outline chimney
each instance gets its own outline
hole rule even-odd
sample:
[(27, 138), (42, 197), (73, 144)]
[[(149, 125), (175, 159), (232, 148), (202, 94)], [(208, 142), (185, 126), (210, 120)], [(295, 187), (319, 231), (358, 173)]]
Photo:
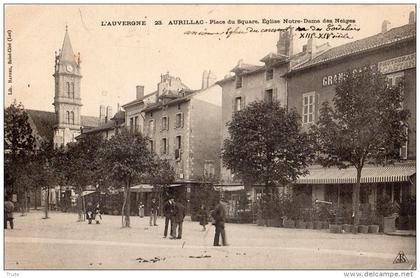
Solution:
[(390, 22), (388, 20), (384, 20), (382, 24), (382, 28), (381, 33), (384, 33), (388, 31), (389, 30)]
[(308, 54), (310, 59), (312, 59), (314, 55), (314, 41), (311, 37), (309, 40), (308, 38), (308, 41), (306, 45), (306, 51)]
[(136, 98), (137, 100), (143, 98), (144, 96), (144, 86), (137, 85), (136, 88)]
[(207, 79), (208, 81), (208, 76), (209, 74), (207, 70), (206, 69), (203, 73), (202, 78), (202, 85), (201, 89), (206, 89), (208, 86)]
[(289, 47), (288, 54), (289, 58), (293, 56), (294, 52), (293, 54), (293, 47), (294, 47), (293, 43), (294, 39), (294, 32), (292, 27), (290, 25), (289, 30)]
[(100, 124), (103, 124), (105, 121), (106, 112), (105, 107), (104, 105), (100, 105), (99, 121)]
[(409, 15), (409, 24), (415, 24), (415, 12), (413, 11), (411, 11)]
[(216, 83), (217, 79), (216, 75), (212, 72), (210, 71), (212, 70), (209, 70), (207, 80), (207, 87), (209, 87)]
[(293, 29), (289, 27), (288, 29), (279, 33), (279, 39), (277, 43), (277, 54), (278, 54), (289, 57), (293, 55)]
[(113, 117), (112, 112), (112, 106), (107, 106), (106, 110), (106, 114), (105, 121), (106, 122), (112, 118)]

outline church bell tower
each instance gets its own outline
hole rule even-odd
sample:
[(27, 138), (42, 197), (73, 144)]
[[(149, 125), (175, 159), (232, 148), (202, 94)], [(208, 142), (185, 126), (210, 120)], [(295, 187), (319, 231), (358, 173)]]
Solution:
[(68, 28), (66, 25), (66, 30), (62, 47), (59, 51), (59, 53), (55, 52), (55, 64), (53, 77), (55, 82), (55, 95), (54, 99), (55, 115), (56, 116), (54, 130), (54, 147), (66, 146), (70, 142), (74, 142), (76, 137), (80, 134), (81, 120), (80, 112), (81, 108), (80, 83), (82, 77), (80, 71), (80, 52), (76, 58), (73, 51), (68, 32)]

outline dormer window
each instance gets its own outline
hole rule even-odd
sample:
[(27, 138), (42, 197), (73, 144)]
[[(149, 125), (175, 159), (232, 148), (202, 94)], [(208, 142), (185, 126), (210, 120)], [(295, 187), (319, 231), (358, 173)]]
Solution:
[(237, 90), (238, 88), (242, 88), (242, 76), (236, 76), (236, 86)]

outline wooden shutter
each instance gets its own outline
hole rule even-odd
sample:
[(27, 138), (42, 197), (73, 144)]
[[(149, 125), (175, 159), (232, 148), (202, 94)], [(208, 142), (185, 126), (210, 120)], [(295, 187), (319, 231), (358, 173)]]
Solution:
[(273, 88), (273, 101), (279, 101), (278, 96), (278, 92), (277, 88)]
[(184, 113), (181, 113), (181, 127), (184, 127)]
[(169, 130), (170, 120), (169, 116), (167, 116), (167, 121), (166, 119), (167, 125), (167, 129), (165, 130)]
[(320, 105), (319, 104), (319, 94), (315, 92), (314, 97), (315, 98), (314, 101), (314, 108), (313, 106), (314, 112), (314, 122), (316, 123), (318, 121), (319, 109)]
[(246, 97), (244, 96), (242, 96), (241, 101), (241, 110), (245, 108), (246, 104)]

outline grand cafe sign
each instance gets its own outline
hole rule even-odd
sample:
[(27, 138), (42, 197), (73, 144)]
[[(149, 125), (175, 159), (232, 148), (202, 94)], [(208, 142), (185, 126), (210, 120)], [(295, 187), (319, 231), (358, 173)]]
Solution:
[[(407, 69), (416, 67), (416, 60), (415, 53), (407, 55), (398, 57), (380, 62), (378, 64), (378, 70), (384, 74), (388, 74), (394, 72), (402, 71)], [(322, 79), (322, 86), (324, 87), (334, 85), (340, 82), (345, 77), (345, 72), (341, 72), (333, 75), (324, 76)], [(359, 69), (355, 69), (352, 71), (356, 71)]]

